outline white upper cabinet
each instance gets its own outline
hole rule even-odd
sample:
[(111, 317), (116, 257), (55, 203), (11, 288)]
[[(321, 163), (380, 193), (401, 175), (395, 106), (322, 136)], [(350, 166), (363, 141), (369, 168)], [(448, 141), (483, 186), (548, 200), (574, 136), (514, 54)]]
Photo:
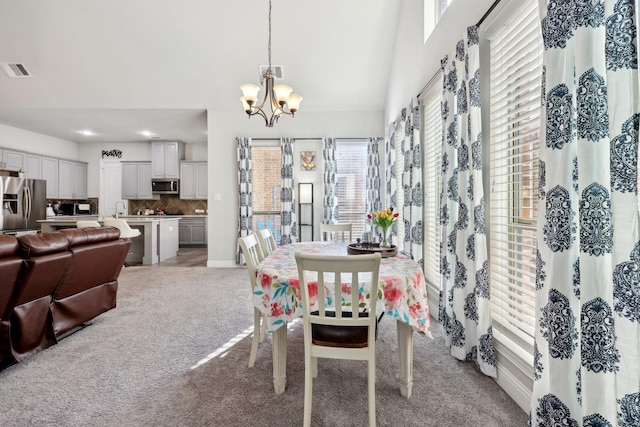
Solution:
[(180, 162), (180, 199), (207, 199), (208, 187), (208, 164), (205, 162)]
[(50, 199), (53, 198), (58, 198), (59, 188), (58, 184), (59, 180), (58, 175), (58, 159), (54, 158), (46, 157), (42, 157), (41, 178), (47, 181), (46, 188), (46, 197)]
[(0, 169), (15, 171), (23, 170), (24, 172), (25, 153), (8, 149), (0, 149)]
[(25, 162), (24, 167), (25, 177), (29, 179), (42, 179), (42, 156), (26, 153), (25, 156)]
[(65, 199), (87, 199), (87, 164), (83, 163), (65, 160), (58, 160), (58, 198)]
[(151, 178), (152, 172), (152, 162), (122, 162), (122, 197), (125, 199), (157, 199), (158, 197), (152, 194)]
[(184, 160), (185, 156), (185, 143), (181, 141), (152, 141), (152, 178), (174, 178), (178, 179), (180, 174), (180, 168), (179, 166), (180, 160)]

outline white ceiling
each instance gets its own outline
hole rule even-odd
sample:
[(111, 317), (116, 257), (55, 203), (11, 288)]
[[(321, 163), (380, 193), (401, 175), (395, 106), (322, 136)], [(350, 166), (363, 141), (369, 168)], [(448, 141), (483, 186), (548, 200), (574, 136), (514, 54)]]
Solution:
[[(0, 3), (0, 62), (23, 63), (34, 78), (12, 79), (0, 70), (0, 123), (73, 141), (124, 142), (149, 140), (139, 132), (147, 130), (164, 139), (181, 139), (189, 143), (206, 142), (206, 111), (236, 111), (242, 114), (239, 85), (243, 83), (259, 83), (259, 65), (267, 63), (268, 0), (72, 0), (58, 1), (22, 0)], [(326, 111), (383, 111), (385, 103), (389, 71), (394, 47), (398, 12), (401, 0), (273, 0), (272, 25), (272, 63), (284, 66), (284, 82), (304, 97), (299, 113)], [(97, 134), (90, 138), (77, 133), (85, 128)]]

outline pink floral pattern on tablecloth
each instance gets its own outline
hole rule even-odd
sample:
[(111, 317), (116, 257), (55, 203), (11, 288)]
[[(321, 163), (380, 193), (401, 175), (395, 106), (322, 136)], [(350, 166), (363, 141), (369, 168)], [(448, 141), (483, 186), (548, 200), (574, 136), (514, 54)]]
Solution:
[[(304, 242), (282, 246), (263, 260), (258, 267), (258, 286), (253, 295), (253, 304), (267, 315), (267, 331), (274, 331), (289, 321), (302, 316), (302, 307), (300, 303), (300, 286), (295, 258), (295, 252), (313, 253), (328, 255), (346, 255), (347, 251), (344, 243), (326, 242)], [(395, 257), (383, 258), (381, 262), (379, 293), (387, 315), (405, 322), (420, 332), (431, 336), (426, 286), (423, 272), (418, 264), (406, 256), (399, 254)], [(333, 293), (331, 287), (325, 287), (327, 303), (332, 305)], [(316, 288), (311, 290), (312, 300), (317, 297), (317, 281), (308, 283)], [(370, 292), (370, 283), (361, 283), (361, 293)]]

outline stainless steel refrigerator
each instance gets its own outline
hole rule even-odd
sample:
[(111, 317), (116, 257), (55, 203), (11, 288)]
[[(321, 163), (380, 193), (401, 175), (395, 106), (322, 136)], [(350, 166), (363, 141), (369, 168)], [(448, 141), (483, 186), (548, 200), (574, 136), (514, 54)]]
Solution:
[(2, 212), (0, 216), (0, 230), (2, 234), (15, 234), (26, 231), (36, 231), (41, 229), (40, 224), (36, 221), (45, 219), (46, 215), (46, 180), (41, 180), (27, 179), (18, 177), (0, 176), (0, 200), (2, 208)]

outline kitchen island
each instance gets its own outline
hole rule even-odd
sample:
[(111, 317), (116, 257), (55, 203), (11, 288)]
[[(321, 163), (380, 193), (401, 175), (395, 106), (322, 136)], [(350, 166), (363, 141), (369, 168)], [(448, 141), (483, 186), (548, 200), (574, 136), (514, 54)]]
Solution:
[[(166, 216), (129, 216), (125, 218), (131, 228), (138, 228), (141, 232), (141, 236), (132, 239), (131, 250), (125, 261), (129, 264), (137, 264), (152, 265), (177, 255), (179, 244), (179, 225), (180, 217)], [(93, 220), (104, 223), (98, 216), (57, 216), (38, 221), (41, 225), (42, 232), (51, 232), (65, 228), (76, 228), (76, 220)]]

